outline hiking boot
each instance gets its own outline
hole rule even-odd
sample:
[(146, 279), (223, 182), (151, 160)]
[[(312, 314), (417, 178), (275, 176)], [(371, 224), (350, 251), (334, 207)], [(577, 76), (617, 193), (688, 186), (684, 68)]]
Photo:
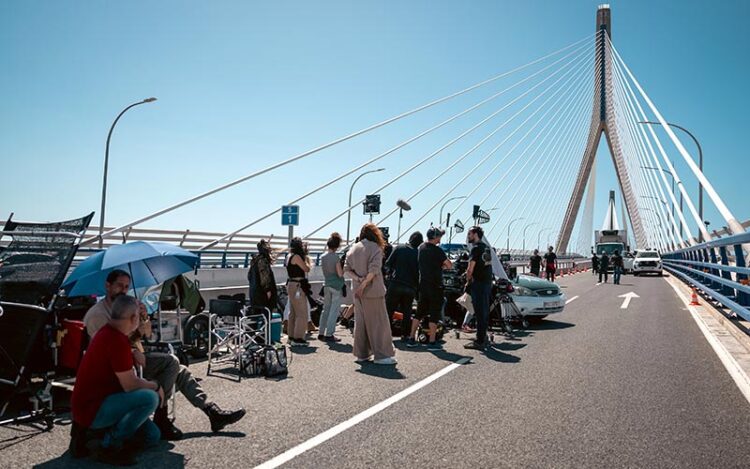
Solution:
[(216, 403), (209, 403), (203, 410), (209, 418), (212, 432), (216, 433), (220, 431), (226, 426), (237, 422), (245, 416), (246, 412), (244, 409), (240, 408), (239, 410), (231, 411), (222, 410)]
[(170, 419), (169, 419), (167, 406), (159, 407), (154, 414), (154, 422), (161, 432), (161, 439), (168, 441), (177, 441), (182, 439), (183, 435), (182, 431), (178, 429)]
[(115, 466), (133, 466), (137, 464), (137, 460), (134, 454), (123, 447), (118, 448), (114, 447), (108, 447), (106, 448), (101, 446), (101, 440), (91, 440), (87, 446), (91, 453), (91, 457), (96, 461)]

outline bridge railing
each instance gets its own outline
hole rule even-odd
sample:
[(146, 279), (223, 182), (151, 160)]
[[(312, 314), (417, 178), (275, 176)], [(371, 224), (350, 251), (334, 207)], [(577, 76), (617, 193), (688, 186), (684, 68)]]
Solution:
[(700, 290), (746, 320), (750, 320), (750, 268), (747, 267), (743, 245), (750, 243), (750, 233), (744, 233), (710, 241), (663, 255), (663, 266), (671, 273), (692, 286)]

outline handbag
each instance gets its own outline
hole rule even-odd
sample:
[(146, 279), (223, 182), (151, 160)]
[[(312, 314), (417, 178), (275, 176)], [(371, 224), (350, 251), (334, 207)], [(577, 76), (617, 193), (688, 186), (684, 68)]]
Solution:
[(473, 303), (471, 297), (468, 293), (464, 293), (456, 299), (456, 302), (465, 309), (472, 314), (474, 313)]
[(273, 345), (267, 345), (263, 347), (263, 365), (262, 370), (265, 377), (274, 377), (288, 374), (288, 361), (287, 357), (286, 346), (279, 344), (275, 344)]

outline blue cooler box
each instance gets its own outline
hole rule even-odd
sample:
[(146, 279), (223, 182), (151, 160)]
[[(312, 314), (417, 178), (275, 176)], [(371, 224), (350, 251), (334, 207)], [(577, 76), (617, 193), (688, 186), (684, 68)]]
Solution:
[(271, 328), (271, 341), (274, 343), (280, 343), (282, 334), (282, 315), (278, 313), (272, 313)]

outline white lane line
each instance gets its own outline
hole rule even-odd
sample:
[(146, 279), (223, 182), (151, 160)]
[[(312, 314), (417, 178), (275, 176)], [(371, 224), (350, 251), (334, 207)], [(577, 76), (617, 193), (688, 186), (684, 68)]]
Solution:
[(705, 323), (700, 317), (696, 308), (690, 304), (689, 299), (681, 292), (677, 286), (665, 278), (665, 281), (673, 288), (677, 295), (683, 302), (706, 339), (715, 352), (745, 398), (750, 404), (750, 379), (735, 359), (727, 350), (724, 346), (710, 331)]
[(269, 469), (278, 467), (309, 450), (323, 443), (337, 435), (360, 423), (433, 382), (471, 360), (471, 357), (465, 357), (448, 366), (379, 403), (343, 422), (316, 436), (311, 438), (264, 463), (259, 465), (254, 469)]
[(577, 295), (575, 296), (574, 296), (566, 301), (566, 305), (570, 303), (580, 297)]

